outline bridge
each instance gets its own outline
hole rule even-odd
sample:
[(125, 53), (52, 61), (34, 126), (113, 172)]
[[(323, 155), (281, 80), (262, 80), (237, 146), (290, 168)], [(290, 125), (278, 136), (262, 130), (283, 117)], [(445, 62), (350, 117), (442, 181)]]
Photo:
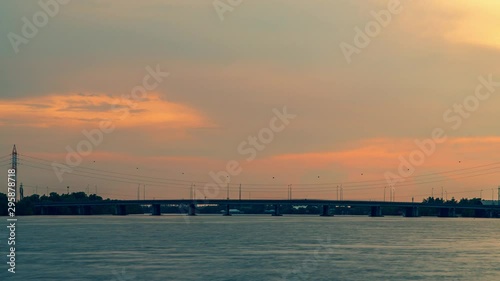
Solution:
[(333, 216), (332, 210), (341, 207), (362, 207), (369, 208), (369, 215), (372, 217), (382, 217), (382, 208), (400, 208), (404, 217), (419, 217), (419, 209), (426, 208), (436, 209), (439, 217), (456, 217), (456, 209), (467, 210), (474, 210), (474, 217), (483, 217), (490, 218), (500, 215), (500, 205), (465, 205), (435, 204), (404, 202), (370, 201), (346, 200), (325, 200), (303, 199), (234, 199), (207, 199), (198, 201), (189, 199), (168, 199), (166, 200), (111, 200), (97, 201), (75, 202), (40, 202), (35, 205), (38, 214), (43, 215), (50, 215), (55, 208), (68, 207), (74, 209), (76, 214), (83, 215), (91, 215), (93, 206), (115, 206), (115, 215), (127, 215), (127, 206), (136, 205), (147, 205), (152, 207), (152, 215), (157, 216), (161, 215), (161, 206), (178, 206), (182, 209), (186, 209), (186, 214), (192, 216), (196, 215), (197, 206), (210, 205), (224, 206), (223, 216), (231, 216), (230, 210), (231, 206), (251, 205), (269, 205), (273, 206), (272, 216), (281, 216), (280, 207), (284, 205), (305, 206), (316, 206), (320, 207), (320, 216)]

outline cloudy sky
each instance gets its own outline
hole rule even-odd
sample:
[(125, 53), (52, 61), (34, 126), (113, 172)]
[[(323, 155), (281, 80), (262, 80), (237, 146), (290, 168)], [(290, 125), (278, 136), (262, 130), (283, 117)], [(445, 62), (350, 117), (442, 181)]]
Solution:
[[(400, 6), (387, 0), (329, 1), (191, 1), (181, 0), (159, 1), (73, 1), (63, 4), (47, 0), (48, 8), (35, 1), (1, 1), (0, 6), (0, 124), (0, 166), (7, 168), (12, 145), (16, 144), (20, 155), (19, 180), (25, 185), (25, 195), (55, 191), (91, 191), (110, 198), (137, 198), (137, 186), (146, 184), (146, 198), (189, 198), (192, 183), (198, 197), (226, 198), (226, 187), (206, 188), (207, 183), (217, 183), (209, 173), (214, 172), (225, 187), (229, 180), (232, 198), (237, 197), (240, 182), (244, 198), (287, 198), (287, 184), (291, 184), (295, 198), (337, 198), (337, 186), (342, 184), (345, 199), (383, 200), (384, 187), (393, 184), (397, 200), (403, 201), (441, 194), (442, 189), (455, 198), (480, 196), (489, 200), (499, 185), (500, 119), (500, 4), (497, 0), (467, 1), (401, 1)], [(91, 142), (85, 132), (98, 132), (97, 141)], [(99, 129), (103, 121), (114, 130), (106, 132)], [(284, 109), (292, 118), (282, 120)], [(223, 179), (229, 169), (233, 176)], [(256, 136), (255, 146), (248, 139)]]

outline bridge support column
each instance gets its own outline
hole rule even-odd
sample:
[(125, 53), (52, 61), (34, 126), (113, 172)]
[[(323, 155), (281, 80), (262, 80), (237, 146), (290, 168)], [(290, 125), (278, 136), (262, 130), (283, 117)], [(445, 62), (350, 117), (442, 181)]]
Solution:
[(116, 210), (115, 215), (118, 215), (122, 216), (127, 215), (126, 205), (116, 205)]
[(196, 207), (194, 203), (190, 203), (192, 204), (189, 204), (189, 208), (188, 215), (191, 216), (195, 216), (196, 214)]
[(161, 216), (161, 205), (159, 204), (152, 204), (152, 215), (155, 216)]
[(78, 209), (78, 215), (91, 215), (91, 206), (79, 206)]
[(439, 210), (438, 217), (456, 217), (455, 208), (440, 208)]
[(320, 216), (335, 216), (332, 214), (330, 214), (330, 206), (328, 205), (322, 205), (322, 212)]
[(379, 206), (371, 206), (370, 209), (370, 217), (383, 217), (382, 212), (382, 208)]
[(40, 209), (40, 214), (43, 215), (50, 215), (50, 207), (46, 207), (42, 206)]
[(405, 207), (403, 213), (404, 217), (419, 217), (418, 207)]
[(280, 204), (275, 204), (274, 207), (274, 213), (272, 213), (272, 216), (282, 216), (282, 214), (280, 214), (279, 205)]
[(230, 210), (230, 206), (228, 203), (226, 206), (226, 209), (223, 215), (224, 216), (231, 216)]

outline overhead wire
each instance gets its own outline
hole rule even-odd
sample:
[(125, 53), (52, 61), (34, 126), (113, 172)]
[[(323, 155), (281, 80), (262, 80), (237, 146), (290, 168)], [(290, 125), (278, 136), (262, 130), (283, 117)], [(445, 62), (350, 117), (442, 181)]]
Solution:
[[(500, 165), (500, 162), (497, 162), (488, 164), (471, 167), (445, 171), (405, 177), (400, 177), (406, 180), (411, 180), (417, 178), (432, 176), (442, 176), (446, 174), (450, 174), (455, 173), (462, 171), (469, 171), (465, 173), (474, 173), (486, 170), (499, 169), (500, 166), (488, 169), (482, 169), (478, 171), (472, 171), (472, 170), (496, 165)], [(91, 170), (97, 172), (97, 174), (106, 175), (106, 173), (110, 173), (115, 174), (136, 178), (152, 179), (156, 180), (167, 181), (181, 182), (188, 183), (198, 183), (205, 184), (210, 182), (202, 181), (196, 181), (184, 180), (168, 178), (162, 178), (140, 175), (134, 175), (123, 173), (106, 170), (90, 168), (81, 166), (73, 168), (75, 169), (82, 169)], [(366, 187), (368, 182), (374, 185), (380, 182), (384, 182), (388, 183), (386, 179), (380, 179), (378, 180), (352, 181), (343, 181), (327, 183), (296, 183), (291, 185), (298, 186), (317, 186), (326, 185), (330, 186), (342, 184), (345, 188), (346, 186), (353, 187), (357, 185), (362, 184), (361, 186)], [(259, 185), (268, 186), (283, 186), (283, 184), (269, 183), (243, 183), (247, 186), (255, 186)], [(48, 163), (54, 163), (49, 161), (34, 157), (25, 155), (24, 156), (42, 161)], [(238, 184), (232, 183), (229, 185), (236, 185)]]
[[(104, 180), (118, 182), (134, 184), (140, 183), (155, 186), (165, 187), (178, 186), (184, 189), (188, 189), (192, 183), (198, 183), (207, 184), (208, 182), (177, 180), (184, 183), (175, 182), (175, 179), (161, 178), (145, 176), (132, 176), (128, 174), (110, 171), (96, 172), (101, 170), (86, 168), (91, 171), (83, 171), (80, 169), (73, 171), (69, 174), (77, 176)], [(467, 172), (455, 174), (453, 179), (459, 179), (499, 173), (497, 171), (476, 174), (479, 172), (489, 171), (499, 169), (500, 167), (494, 167), (485, 169), (480, 168), (488, 167), (499, 164), (500, 162), (472, 167), (442, 172), (447, 174), (463, 171)], [(21, 155), (25, 157), (36, 159), (37, 161), (21, 158), (18, 164), (34, 168), (53, 171), (53, 168), (47, 168), (51, 162), (38, 158), (25, 155)], [(323, 192), (334, 191), (336, 187), (330, 183), (330, 186), (317, 186), (313, 183), (311, 188), (309, 184), (295, 184), (294, 190), (313, 192)], [(382, 184), (348, 185), (351, 183), (360, 183), (362, 182), (343, 182), (344, 191), (379, 189), (384, 188)], [(451, 180), (447, 178), (443, 179), (434, 179), (430, 178), (426, 181), (420, 182), (407, 182), (398, 184), (398, 187), (412, 186), (446, 181)], [(265, 190), (253, 188), (247, 188), (253, 184), (246, 183), (242, 183), (245, 187), (245, 191), (283, 191), (283, 185), (277, 189), (275, 184), (269, 184), (275, 188), (266, 188)], [(441, 175), (439, 172), (430, 174), (408, 177), (405, 179), (413, 179), (417, 177), (421, 177), (431, 175)], [(229, 189), (234, 191), (238, 184), (231, 184)], [(369, 183), (378, 182), (379, 180), (363, 181), (365, 183)], [(117, 175), (126, 175), (129, 177), (115, 176)], [(226, 186), (218, 186), (221, 188), (226, 188)]]

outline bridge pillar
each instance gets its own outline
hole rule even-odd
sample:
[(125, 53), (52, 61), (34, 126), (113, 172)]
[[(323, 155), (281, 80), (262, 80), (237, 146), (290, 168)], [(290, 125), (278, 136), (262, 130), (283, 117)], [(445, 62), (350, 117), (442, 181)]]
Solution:
[(322, 212), (320, 216), (335, 216), (332, 214), (330, 214), (329, 205), (323, 205), (322, 208)]
[(439, 217), (456, 217), (456, 215), (455, 208), (439, 208), (438, 218)]
[(274, 213), (273, 211), (272, 216), (282, 216), (282, 214), (280, 214), (279, 205), (280, 204), (275, 204), (274, 207)]
[(382, 212), (382, 208), (379, 206), (371, 206), (370, 209), (370, 217), (383, 217)]
[(418, 207), (405, 207), (404, 209), (403, 216), (406, 217), (419, 217)]
[(116, 210), (115, 215), (119, 215), (122, 216), (127, 215), (126, 205), (116, 205)]
[(155, 216), (161, 216), (161, 205), (159, 204), (152, 204), (152, 215)]
[(91, 206), (84, 205), (86, 206), (79, 206), (78, 209), (78, 215), (91, 215)]
[(230, 205), (228, 204), (226, 204), (226, 209), (223, 215), (224, 216), (231, 216), (230, 209)]
[(188, 213), (189, 216), (195, 216), (196, 214), (196, 207), (194, 203), (190, 203), (192, 204), (189, 204), (189, 208)]

